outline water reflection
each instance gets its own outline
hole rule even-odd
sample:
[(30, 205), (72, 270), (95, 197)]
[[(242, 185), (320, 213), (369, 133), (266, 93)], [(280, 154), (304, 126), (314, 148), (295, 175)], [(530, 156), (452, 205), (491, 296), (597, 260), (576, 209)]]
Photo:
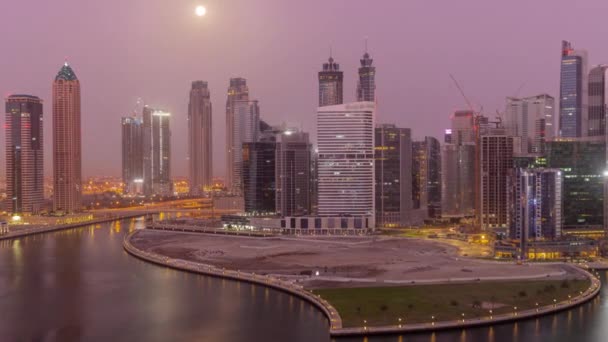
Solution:
[(122, 249), (122, 240), (127, 232), (141, 227), (143, 221), (126, 220), (119, 222), (91, 226), (0, 242), (0, 341), (56, 340), (61, 341), (84, 340), (149, 341), (328, 341), (327, 322), (320, 312), (301, 300), (283, 293), (248, 284), (195, 275), (149, 264), (125, 253)]

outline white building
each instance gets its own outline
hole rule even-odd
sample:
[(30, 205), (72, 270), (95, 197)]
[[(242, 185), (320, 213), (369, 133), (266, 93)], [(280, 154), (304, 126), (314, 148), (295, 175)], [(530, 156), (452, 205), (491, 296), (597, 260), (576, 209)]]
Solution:
[(319, 107), (317, 118), (317, 143), (319, 156), (318, 169), (318, 212), (320, 216), (338, 216), (342, 215), (361, 216), (371, 216), (369, 220), (374, 220), (374, 129), (375, 104), (371, 102), (356, 102), (347, 104)]
[(541, 154), (544, 150), (544, 142), (553, 139), (555, 135), (555, 124), (554, 122), (555, 102), (554, 98), (546, 94), (540, 94), (540, 95), (523, 98), (506, 97), (506, 105), (504, 125), (507, 129), (509, 135), (520, 137), (521, 143), (521, 151), (515, 151), (516, 153), (527, 154)]

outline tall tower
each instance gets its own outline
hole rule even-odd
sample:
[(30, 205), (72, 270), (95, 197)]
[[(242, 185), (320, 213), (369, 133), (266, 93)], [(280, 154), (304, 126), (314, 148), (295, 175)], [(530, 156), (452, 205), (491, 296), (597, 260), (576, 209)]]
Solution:
[(212, 106), (210, 100), (210, 94), (207, 83), (202, 81), (194, 81), (191, 88), (188, 112), (189, 140), (189, 159), (190, 193), (193, 195), (200, 195), (204, 188), (212, 185)]
[(52, 94), (53, 102), (53, 156), (54, 194), (53, 207), (54, 211), (62, 211), (66, 213), (77, 212), (81, 207), (81, 117), (80, 84), (73, 70), (66, 61), (57, 75), (53, 84)]
[(173, 189), (171, 177), (171, 146), (170, 141), (171, 137), (170, 124), (170, 113), (160, 110), (155, 110), (145, 105), (143, 112), (143, 136), (144, 140), (143, 144), (144, 156), (144, 192), (146, 196), (156, 195), (167, 196), (172, 194)]
[(504, 125), (510, 135), (520, 137), (521, 141), (521, 149), (514, 153), (531, 154), (540, 154), (544, 152), (544, 148), (546, 141), (552, 140), (554, 136), (554, 127), (553, 123), (554, 115), (554, 98), (546, 94), (540, 94), (540, 95), (523, 98), (507, 97)]
[(608, 104), (608, 86), (607, 82), (608, 70), (608, 65), (599, 65), (592, 68), (589, 74), (588, 100), (589, 102), (589, 115), (588, 136), (604, 136), (606, 133), (606, 122), (605, 118), (606, 114), (606, 107)]
[(412, 223), (411, 215), (413, 206), (412, 197), (412, 151), (411, 128), (399, 128), (392, 124), (384, 124), (375, 128), (375, 198), (376, 224), (381, 227), (395, 227), (404, 226)]
[(318, 214), (322, 216), (339, 216), (348, 215), (369, 217), (369, 227), (375, 227), (374, 220), (375, 207), (374, 186), (375, 179), (374, 158), (374, 128), (375, 104), (371, 102), (356, 102), (347, 104), (323, 107), (318, 108), (317, 123), (319, 159), (318, 170)]
[(376, 71), (374, 66), (372, 66), (373, 60), (370, 56), (367, 50), (367, 41), (366, 43), (366, 50), (363, 57), (360, 61), (361, 65), (358, 71), (359, 78), (357, 85), (357, 101), (364, 101), (375, 102), (375, 75)]
[(311, 214), (311, 164), (312, 146), (309, 141), (309, 134), (304, 132), (295, 130), (285, 130), (284, 132), (277, 134), (276, 143), (276, 210), (279, 215), (284, 216), (299, 216)]
[(587, 52), (584, 50), (576, 50), (572, 49), (571, 43), (567, 41), (562, 41), (560, 85), (559, 135), (566, 138), (588, 136), (588, 91)]
[[(234, 141), (239, 137), (234, 135), (235, 129), (235, 103), (238, 101), (249, 101), (249, 90), (245, 78), (231, 78), (227, 93), (226, 112), (226, 177), (225, 184), (228, 189), (234, 189), (235, 185), (234, 173), (239, 170), (235, 170), (234, 163), (235, 159), (239, 161), (242, 156), (241, 151), (242, 145), (239, 147), (234, 145)], [(234, 150), (238, 147), (238, 151)]]
[(121, 121), (122, 131), (122, 178), (124, 185), (124, 192), (131, 195), (143, 194), (143, 157), (144, 153), (143, 148), (143, 122), (141, 118), (133, 117), (123, 117)]
[(330, 55), (328, 62), (323, 64), (322, 69), (318, 74), (319, 84), (319, 107), (337, 105), (343, 104), (343, 72), (339, 70), (339, 64), (334, 62), (334, 58)]
[(8, 209), (10, 213), (36, 213), (40, 210), (44, 200), (43, 167), (43, 107), (42, 100), (36, 96), (26, 95), (11, 95), (6, 100), (6, 114), (5, 118), (6, 140), (6, 178)]

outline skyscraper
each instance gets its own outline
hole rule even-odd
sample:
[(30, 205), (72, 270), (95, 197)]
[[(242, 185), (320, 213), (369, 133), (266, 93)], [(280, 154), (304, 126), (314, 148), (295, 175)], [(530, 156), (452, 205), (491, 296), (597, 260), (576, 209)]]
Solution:
[(277, 135), (276, 148), (276, 208), (277, 214), (284, 216), (302, 216), (311, 214), (311, 197), (312, 185), (311, 168), (312, 146), (310, 143), (308, 133), (303, 132), (291, 129), (288, 129)]
[(200, 81), (193, 81), (190, 93), (190, 98), (188, 110), (189, 142), (189, 158), (190, 192), (193, 195), (200, 195), (204, 188), (212, 185), (212, 106), (210, 100), (210, 93), (206, 82)]
[(276, 212), (276, 143), (270, 139), (266, 141), (252, 142), (244, 142), (242, 148), (242, 161), (243, 193), (245, 208), (245, 212), (253, 214), (268, 214)]
[(328, 106), (339, 105), (343, 103), (343, 72), (339, 70), (339, 64), (334, 62), (334, 58), (330, 56), (328, 62), (323, 64), (322, 69), (318, 74), (319, 84), (319, 107)]
[(606, 134), (606, 107), (608, 104), (608, 86), (607, 82), (608, 70), (608, 65), (599, 65), (592, 68), (589, 74), (588, 101), (589, 118), (588, 133), (589, 136), (602, 136)]
[(368, 216), (373, 224), (374, 206), (374, 122), (375, 104), (371, 102), (357, 102), (347, 104), (322, 107), (318, 108), (317, 123), (317, 134), (319, 154), (318, 173), (318, 214), (322, 216), (339, 216), (343, 215), (358, 216)]
[(375, 68), (376, 67), (372, 66), (373, 60), (368, 53), (367, 48), (360, 62), (361, 65), (358, 71), (358, 75), (359, 77), (357, 85), (357, 101), (361, 102), (364, 101), (375, 102), (375, 91), (376, 87), (375, 82)]
[(54, 192), (53, 209), (65, 213), (78, 212), (81, 207), (81, 183), (82, 179), (81, 172), (81, 117), (80, 84), (73, 70), (66, 62), (59, 71), (53, 83), (53, 157)]
[(460, 217), (473, 216), (475, 211), (475, 144), (463, 144), (465, 145), (445, 144), (442, 148), (442, 152), (441, 156), (442, 160), (441, 172), (442, 182), (441, 180), (442, 189), (441, 193), (442, 197), (441, 208), (442, 216), (447, 217)]
[(143, 122), (141, 118), (133, 117), (123, 117), (121, 122), (122, 124), (122, 178), (124, 185), (124, 193), (132, 195), (138, 195), (143, 194), (143, 183), (144, 179), (143, 168), (143, 159), (144, 155), (143, 144)]
[(428, 217), (436, 218), (441, 216), (441, 150), (439, 141), (433, 137), (427, 137), (422, 141), (413, 142), (412, 155), (412, 187), (413, 209), (426, 209)]
[(395, 227), (404, 226), (411, 223), (409, 219), (413, 208), (412, 197), (412, 151), (411, 130), (407, 128), (399, 128), (392, 124), (382, 124), (375, 128), (375, 197), (376, 225), (382, 227)]
[(539, 154), (544, 152), (544, 143), (554, 138), (554, 98), (546, 94), (541, 94), (536, 96), (521, 98), (507, 97), (504, 125), (510, 135), (519, 137), (521, 141), (521, 150), (515, 152), (519, 154)]
[(587, 53), (585, 50), (574, 50), (569, 41), (562, 41), (560, 80), (560, 101), (559, 124), (559, 132), (561, 137), (578, 137), (587, 136), (588, 132), (588, 104), (587, 99), (588, 95), (587, 86), (588, 88)]
[(242, 143), (235, 144), (239, 137), (235, 135), (235, 103), (238, 101), (249, 101), (249, 89), (248, 89), (245, 78), (231, 78), (227, 93), (226, 112), (226, 181), (225, 183), (228, 189), (234, 191), (235, 186), (238, 190), (240, 182), (235, 185), (235, 173), (240, 171), (237, 169), (241, 166), (235, 164), (235, 160), (240, 160), (242, 157), (241, 148), (242, 150)]
[(510, 171), (509, 182), (509, 238), (523, 241), (521, 246), (525, 246), (525, 240), (532, 239), (552, 239), (559, 238), (562, 233), (562, 177), (560, 169), (524, 169), (518, 168)]
[(43, 167), (43, 107), (42, 100), (36, 96), (26, 95), (11, 95), (6, 100), (5, 132), (6, 136), (6, 191), (9, 213), (19, 214), (26, 213), (36, 213), (41, 209), (44, 200)]
[(513, 169), (513, 162), (514, 152), (519, 147), (518, 143), (519, 139), (505, 134), (489, 134), (480, 137), (480, 169), (481, 177), (475, 181), (480, 182), (480, 212), (478, 215), (482, 229), (506, 227), (508, 224), (508, 185), (507, 178), (511, 169)]
[(144, 193), (148, 196), (154, 195), (169, 196), (173, 194), (173, 186), (171, 176), (171, 148), (170, 113), (160, 110), (153, 109), (146, 105), (143, 110), (143, 120), (144, 180)]
[(242, 100), (233, 102), (233, 109), (230, 129), (232, 140), (229, 147), (231, 160), (229, 169), (231, 173), (228, 176), (231, 192), (235, 194), (241, 194), (243, 185), (243, 144), (257, 142), (260, 131), (260, 111), (257, 101)]
[(451, 118), (451, 143), (458, 145), (475, 142), (475, 112), (468, 110), (463, 110), (459, 111), (456, 111)]

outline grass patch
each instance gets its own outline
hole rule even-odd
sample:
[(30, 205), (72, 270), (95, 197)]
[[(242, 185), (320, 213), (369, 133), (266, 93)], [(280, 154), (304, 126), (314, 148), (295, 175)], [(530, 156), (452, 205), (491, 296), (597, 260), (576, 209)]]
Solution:
[(321, 289), (314, 290), (314, 294), (319, 294), (336, 308), (342, 319), (344, 327), (363, 326), (363, 320), (367, 321), (367, 326), (397, 325), (400, 317), (405, 324), (409, 323), (430, 322), (433, 315), (436, 321), (445, 321), (461, 319), (464, 312), (465, 319), (488, 316), (490, 308), (495, 315), (512, 312), (515, 306), (518, 311), (535, 308), (537, 302), (541, 306), (552, 304), (554, 299), (561, 301), (568, 299), (568, 294), (573, 297), (590, 286), (590, 280), (563, 280), (496, 282), (487, 282), (468, 284), (421, 285), (394, 287), (344, 288)]

